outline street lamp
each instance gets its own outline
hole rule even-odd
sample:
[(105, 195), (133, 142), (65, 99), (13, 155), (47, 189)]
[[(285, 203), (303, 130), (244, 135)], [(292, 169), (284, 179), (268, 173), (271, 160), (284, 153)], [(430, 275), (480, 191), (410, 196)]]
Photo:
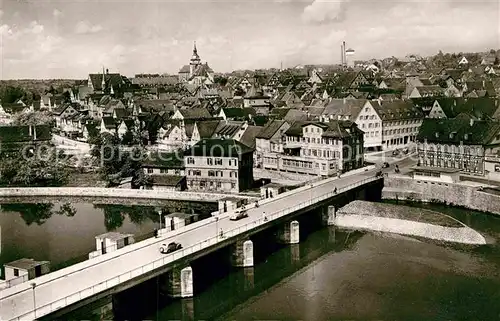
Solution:
[(161, 231), (162, 227), (162, 210), (160, 210), (158, 211), (159, 219), (159, 228)]
[(35, 292), (36, 284), (34, 281), (32, 284), (31, 282), (33, 297), (33, 303), (34, 317), (36, 320), (36, 297)]

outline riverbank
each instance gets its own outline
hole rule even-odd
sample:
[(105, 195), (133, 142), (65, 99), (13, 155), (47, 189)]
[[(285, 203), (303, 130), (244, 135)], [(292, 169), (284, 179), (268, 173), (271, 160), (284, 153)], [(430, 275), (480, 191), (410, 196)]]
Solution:
[(343, 207), (338, 210), (335, 217), (335, 225), (339, 227), (352, 229), (384, 232), (421, 237), (442, 241), (465, 244), (482, 245), (486, 244), (485, 238), (479, 233), (455, 219), (440, 213), (427, 210), (423, 210), (406, 206), (388, 204), (374, 203), (363, 201), (354, 201)]
[(500, 195), (490, 189), (482, 189), (477, 185), (467, 184), (463, 182), (449, 183), (420, 180), (404, 176), (390, 175), (384, 178), (384, 187), (382, 193), (382, 199), (389, 200), (403, 200), (427, 203), (440, 203), (453, 206), (457, 206), (482, 212), (500, 215)]
[(184, 192), (161, 190), (151, 190), (108, 188), (90, 187), (31, 187), (7, 188), (0, 188), (0, 198), (13, 198), (26, 197), (30, 198), (35, 197), (88, 197), (111, 198), (157, 199), (162, 200), (194, 201), (201, 202), (216, 202), (226, 197), (230, 196), (235, 198), (255, 200), (256, 199), (248, 196), (212, 193), (192, 192)]

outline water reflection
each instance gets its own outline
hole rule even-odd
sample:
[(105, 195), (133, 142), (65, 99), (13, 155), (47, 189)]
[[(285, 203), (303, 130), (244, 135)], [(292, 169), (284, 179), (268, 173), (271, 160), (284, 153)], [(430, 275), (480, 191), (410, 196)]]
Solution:
[(22, 258), (30, 258), (50, 261), (53, 270), (88, 259), (88, 253), (95, 250), (95, 236), (111, 231), (134, 234), (138, 240), (147, 237), (155, 228), (159, 219), (154, 207), (114, 205), (110, 204), (100, 205), (88, 203), (68, 202), (60, 203), (55, 202), (51, 203), (10, 203), (1, 205), (0, 218), (0, 224), (3, 228), (2, 250), (0, 254), (0, 268), (4, 264)]

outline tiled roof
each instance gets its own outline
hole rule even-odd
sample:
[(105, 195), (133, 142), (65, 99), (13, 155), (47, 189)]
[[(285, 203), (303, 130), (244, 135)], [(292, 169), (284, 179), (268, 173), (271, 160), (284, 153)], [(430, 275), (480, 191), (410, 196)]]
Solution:
[(334, 118), (338, 116), (343, 116), (341, 117), (349, 116), (349, 119), (354, 120), (362, 109), (367, 101), (366, 99), (333, 99), (325, 108), (322, 115), (331, 116)]
[(206, 108), (191, 108), (189, 109), (179, 109), (179, 111), (185, 119), (207, 119), (212, 117)]
[[(296, 122), (287, 130), (285, 134), (291, 136), (302, 136), (304, 126), (314, 125), (319, 127), (323, 129), (322, 137), (342, 138), (349, 137), (355, 134), (354, 131), (355, 129), (357, 134), (361, 134), (361, 132), (353, 122), (350, 121), (334, 120), (327, 123), (323, 122), (312, 122), (308, 121), (302, 122)], [(346, 131), (350, 128), (350, 132)]]
[(499, 110), (499, 103), (498, 99), (490, 98), (441, 98), (436, 100), (437, 101), (447, 118), (454, 118), (458, 115), (462, 113), (468, 114), (472, 117), (483, 120), (490, 119), (494, 117), (500, 117), (500, 113), (496, 112)]
[(375, 101), (370, 101), (370, 103), (376, 111), (379, 116), (383, 121), (388, 120), (399, 120), (416, 119), (420, 119), (424, 117), (424, 116), (419, 108), (415, 107), (411, 101), (398, 100), (388, 101), (383, 101), (381, 102), (373, 100)]
[(190, 155), (197, 156), (227, 157), (237, 157), (240, 155), (253, 152), (253, 149), (233, 139), (203, 139), (196, 144), (186, 152), (186, 156)]
[[(104, 76), (106, 87), (109, 89), (112, 85), (115, 90), (122, 86), (124, 83), (124, 77), (123, 77), (118, 73), (108, 73), (104, 75)], [(102, 86), (103, 74), (89, 74), (94, 90), (103, 90)]]
[(262, 126), (248, 126), (240, 140), (240, 142), (251, 148), (255, 148), (256, 141), (256, 137), (260, 132), (263, 128)]
[(153, 185), (160, 186), (169, 186), (174, 187), (181, 184), (182, 180), (184, 180), (186, 176), (174, 175), (150, 175), (151, 181)]
[(492, 141), (500, 132), (500, 122), (484, 121), (475, 121), (467, 119), (425, 119), (420, 127), (419, 132), (417, 136), (417, 140), (422, 142), (426, 140), (430, 143), (450, 144), (454, 144), (454, 145), (462, 143), (465, 145), (486, 145)]
[(221, 121), (217, 120), (207, 120), (203, 121), (200, 121), (196, 122), (197, 128), (201, 139), (202, 138), (211, 138), (215, 133)]
[[(30, 126), (0, 126), (0, 141), (2, 144), (2, 148), (5, 143), (15, 143), (28, 142), (32, 141), (33, 136), (30, 136)], [(36, 125), (36, 141), (46, 141), (51, 140), (52, 136), (51, 131), (51, 127), (47, 125)], [(34, 125), (31, 129), (33, 130)]]
[(149, 168), (147, 167), (160, 168), (180, 169), (184, 169), (183, 154), (180, 152), (172, 153), (154, 152), (149, 155), (145, 159), (143, 163), (142, 167)]
[(245, 118), (249, 116), (250, 115), (255, 115), (256, 113), (254, 109), (252, 108), (222, 108), (223, 111), (227, 118)]
[(260, 132), (256, 137), (257, 138), (268, 139), (272, 138), (272, 137), (286, 122), (282, 120), (272, 120), (266, 124)]

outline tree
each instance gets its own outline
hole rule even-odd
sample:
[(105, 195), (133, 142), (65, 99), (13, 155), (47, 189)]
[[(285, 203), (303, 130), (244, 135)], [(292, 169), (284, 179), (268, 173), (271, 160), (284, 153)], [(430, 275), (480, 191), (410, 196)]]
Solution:
[(132, 187), (135, 188), (142, 185), (145, 179), (142, 175), (142, 163), (145, 157), (145, 151), (141, 146), (135, 147), (130, 151), (125, 150), (121, 148), (119, 138), (115, 135), (105, 133), (100, 136), (100, 138), (95, 140), (95, 144), (91, 150), (91, 154), (94, 159), (94, 163), (97, 163), (102, 179), (107, 182), (108, 186), (118, 186), (124, 178), (132, 177)]
[(123, 136), (122, 139), (121, 143), (124, 145), (128, 146), (132, 146), (137, 145), (142, 143), (141, 139), (140, 138), (136, 132), (129, 129), (127, 129), (127, 130)]
[(221, 85), (221, 86), (225, 86), (227, 84), (228, 80), (227, 78), (220, 76), (215, 76), (214, 79), (214, 83)]
[(19, 152), (14, 154), (9, 157), (3, 157), (0, 162), (0, 170), (2, 174), (0, 180), (2, 184), (13, 186), (59, 186), (63, 185), (68, 181), (69, 175), (69, 171), (67, 167), (67, 161), (53, 148), (45, 146), (41, 147), (39, 146), (33, 150), (31, 154)]
[(18, 212), (22, 218), (28, 226), (34, 223), (41, 225), (47, 221), (52, 215), (53, 204), (51, 203), (20, 204), (2, 204), (2, 210), (8, 212)]
[(32, 111), (27, 113), (20, 113), (16, 115), (13, 121), (13, 125), (48, 125), (52, 127), (55, 125), (55, 120), (52, 115), (49, 111)]
[(8, 86), (3, 88), (0, 92), (0, 98), (2, 103), (13, 103), (22, 98), (26, 95), (26, 93), (22, 88), (18, 87), (10, 86)]

